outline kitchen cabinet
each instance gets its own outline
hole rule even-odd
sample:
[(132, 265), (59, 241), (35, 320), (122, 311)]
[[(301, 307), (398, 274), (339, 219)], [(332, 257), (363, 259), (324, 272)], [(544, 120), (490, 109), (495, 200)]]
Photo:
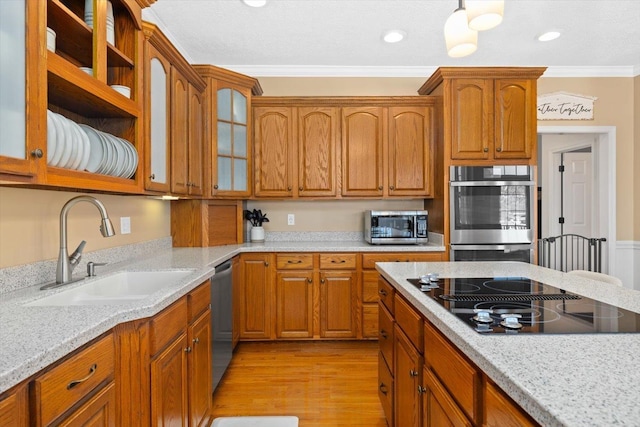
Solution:
[(242, 253), (240, 257), (239, 309), (240, 315), (240, 340), (268, 340), (274, 338), (273, 329), (273, 273), (273, 254), (267, 253)]
[(151, 363), (151, 426), (162, 426), (173, 420), (184, 426), (188, 424), (187, 362), (187, 338), (185, 332), (176, 339), (159, 355)]
[(239, 199), (251, 197), (252, 192), (252, 152), (250, 140), (252, 134), (251, 107), (252, 96), (262, 95), (262, 90), (257, 79), (210, 65), (193, 65), (194, 68), (204, 80), (206, 84), (203, 100), (203, 121), (205, 125), (203, 134), (205, 166), (204, 173), (205, 178), (204, 193), (207, 198), (234, 198)]
[(254, 196), (262, 197), (335, 197), (337, 193), (337, 159), (339, 131), (339, 108), (328, 106), (261, 106), (267, 102), (258, 98), (254, 103), (253, 113), (254, 117)]
[[(385, 297), (379, 293), (378, 285), (379, 274), (375, 268), (375, 262), (438, 262), (446, 259), (445, 253), (441, 252), (407, 252), (381, 253), (366, 253), (362, 254), (362, 265), (361, 286), (362, 302), (361, 306), (362, 332), (363, 338), (368, 338), (373, 339), (378, 338), (378, 300)], [(391, 290), (380, 289), (381, 292), (391, 292)]]
[(302, 270), (298, 271), (276, 271), (276, 337), (280, 339), (297, 338), (309, 338), (313, 337), (313, 305), (314, 297), (313, 292), (314, 288), (313, 283), (313, 270)]
[(418, 91), (422, 95), (430, 94), (442, 96), (443, 100), (445, 157), (451, 160), (452, 164), (467, 164), (471, 161), (490, 163), (508, 163), (512, 161), (529, 164), (536, 164), (537, 126), (536, 110), (537, 94), (536, 82), (545, 69), (533, 67), (528, 68), (452, 67), (440, 67)]
[[(132, 0), (113, 0), (114, 24), (117, 35), (114, 40), (107, 41), (107, 9), (105, 0), (95, 0), (92, 27), (83, 21), (85, 1), (81, 0), (60, 1), (48, 0), (40, 2), (26, 2), (26, 97), (26, 128), (23, 139), (17, 139), (18, 151), (10, 153), (4, 152), (0, 161), (0, 171), (7, 180), (45, 186), (123, 193), (142, 193), (144, 161), (139, 161), (132, 177), (126, 178), (72, 169), (80, 167), (78, 139), (70, 138), (69, 134), (78, 129), (70, 127), (56, 131), (65, 137), (56, 138), (56, 150), (48, 141), (48, 133), (52, 142), (54, 127), (47, 123), (48, 109), (76, 123), (87, 125), (128, 141), (135, 147), (139, 160), (144, 158), (142, 115), (142, 48), (140, 4)], [(45, 50), (46, 26), (56, 31), (56, 51)], [(51, 161), (58, 150), (78, 159), (58, 166)], [(131, 88), (131, 97), (123, 96), (110, 86), (121, 85)], [(90, 75), (78, 67), (91, 67)], [(26, 141), (23, 148), (18, 141)]]
[[(90, 413), (100, 414), (101, 418), (108, 421), (106, 425), (115, 426), (115, 394), (113, 385), (114, 371), (114, 341), (113, 334), (109, 333), (84, 347), (80, 350), (36, 377), (32, 383), (34, 412), (32, 412), (34, 425), (38, 427), (68, 423), (70, 419), (81, 418)], [(65, 413), (75, 406), (76, 408), (71, 415)]]
[(421, 423), (421, 397), (418, 391), (418, 387), (422, 382), (422, 374), (423, 360), (420, 354), (400, 327), (396, 323), (394, 334), (395, 339), (394, 348), (394, 366), (393, 370), (394, 382), (394, 426), (419, 427)]
[(0, 425), (4, 426), (19, 427), (25, 427), (29, 426), (29, 409), (27, 389), (27, 383), (23, 383), (0, 396)]
[(423, 413), (422, 422), (423, 427), (470, 427), (473, 425), (459, 408), (450, 396), (435, 377), (431, 371), (425, 366), (423, 370), (423, 385), (418, 389), (422, 395), (422, 409)]
[(486, 379), (484, 389), (484, 403), (485, 401), (483, 426), (492, 427), (532, 427), (538, 425), (530, 416), (523, 411), (502, 391), (489, 380)]
[(356, 265), (357, 266), (356, 254), (319, 254), (320, 298), (320, 338), (357, 338), (360, 327), (358, 323), (359, 295)]

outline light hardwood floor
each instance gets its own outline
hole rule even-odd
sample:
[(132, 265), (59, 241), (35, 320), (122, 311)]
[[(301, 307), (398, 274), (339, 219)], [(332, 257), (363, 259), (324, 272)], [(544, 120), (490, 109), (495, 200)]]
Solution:
[(353, 426), (382, 427), (386, 425), (382, 408), (377, 395), (378, 342), (350, 341), (301, 341), (289, 342), (239, 343), (232, 361), (213, 397), (213, 417), (259, 415), (293, 415), (299, 417), (299, 427), (336, 426)]

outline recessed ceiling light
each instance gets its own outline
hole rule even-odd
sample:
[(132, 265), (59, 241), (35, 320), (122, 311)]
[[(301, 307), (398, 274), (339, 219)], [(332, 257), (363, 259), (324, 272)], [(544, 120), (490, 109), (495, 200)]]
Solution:
[(553, 31), (549, 31), (541, 34), (537, 37), (538, 40), (543, 42), (555, 40), (561, 36), (561, 32), (554, 30)]
[(406, 34), (404, 31), (398, 30), (388, 30), (390, 31), (386, 31), (383, 35), (383, 40), (388, 43), (396, 43), (401, 41), (405, 38)]
[(242, 0), (242, 2), (248, 6), (255, 7), (257, 7), (256, 8), (265, 6), (267, 1), (265, 0)]

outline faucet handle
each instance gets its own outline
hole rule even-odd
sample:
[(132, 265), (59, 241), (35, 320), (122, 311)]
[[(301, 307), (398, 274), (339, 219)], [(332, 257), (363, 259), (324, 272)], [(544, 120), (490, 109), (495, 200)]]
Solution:
[(87, 275), (88, 277), (92, 277), (96, 275), (95, 272), (95, 267), (98, 266), (103, 266), (108, 264), (106, 263), (99, 263), (91, 262), (91, 261), (87, 263)]
[(69, 257), (69, 261), (71, 265), (72, 269), (78, 264), (82, 256), (82, 253), (84, 248), (86, 244), (86, 240), (82, 240), (78, 247), (75, 250)]

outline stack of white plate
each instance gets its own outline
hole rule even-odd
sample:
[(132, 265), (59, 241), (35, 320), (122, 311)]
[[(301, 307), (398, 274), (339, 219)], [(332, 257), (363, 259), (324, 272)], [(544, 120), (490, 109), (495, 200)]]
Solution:
[[(107, 20), (106, 25), (107, 35), (107, 41), (111, 44), (115, 46), (115, 39), (114, 20), (113, 7), (111, 2), (107, 0)], [(85, 23), (91, 28), (93, 28), (93, 0), (85, 0), (85, 4), (84, 19)]]
[(78, 124), (60, 115), (47, 110), (47, 165), (70, 169), (80, 170), (123, 178), (131, 178), (136, 171), (139, 159), (136, 148), (128, 141), (110, 134), (102, 132), (84, 124)]

